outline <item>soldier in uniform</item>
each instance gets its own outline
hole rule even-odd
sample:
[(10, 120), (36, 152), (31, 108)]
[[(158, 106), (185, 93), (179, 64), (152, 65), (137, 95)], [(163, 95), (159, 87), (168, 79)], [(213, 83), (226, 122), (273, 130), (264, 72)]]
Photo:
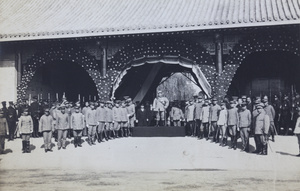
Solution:
[(257, 111), (257, 115), (255, 118), (255, 135), (259, 141), (258, 143), (258, 147), (260, 150), (258, 154), (263, 155), (267, 155), (268, 151), (268, 137), (270, 122), (269, 116), (265, 113), (264, 108), (263, 109), (264, 105), (261, 103), (256, 106)]
[(201, 117), (202, 119), (201, 113), (202, 115), (203, 100), (201, 95), (200, 95), (196, 97), (198, 98), (197, 99), (195, 105), (194, 119), (195, 119), (196, 136), (200, 139), (201, 138), (203, 138), (203, 134), (200, 132), (201, 122)]
[(166, 109), (168, 108), (169, 104), (169, 100), (165, 97), (163, 97), (162, 91), (158, 91), (157, 93), (157, 97), (154, 99), (153, 104), (153, 111), (157, 112), (156, 113), (156, 126), (159, 126), (160, 123), (163, 127), (165, 124), (166, 118)]
[(106, 125), (105, 125), (107, 137), (109, 139), (114, 138), (115, 135), (113, 123), (113, 105), (112, 107), (113, 103), (111, 101), (107, 101), (106, 103), (106, 107), (105, 108), (106, 112), (105, 117), (106, 115), (105, 121)]
[(17, 114), (12, 101), (9, 102), (9, 107), (7, 109), (7, 120), (9, 131), (9, 140), (14, 140), (14, 135), (16, 128)]
[(204, 128), (199, 130), (202, 131), (203, 131), (204, 136), (206, 139), (207, 141), (209, 138), (209, 110), (210, 112), (209, 104), (208, 100), (206, 100), (203, 105), (202, 110), (201, 119), (202, 123), (201, 127)]
[(298, 153), (297, 157), (300, 157), (300, 107), (299, 105), (297, 109), (298, 113), (298, 117), (295, 125), (294, 131), (293, 131), (296, 136), (297, 136), (299, 148), (299, 155)]
[[(222, 102), (221, 105), (221, 109), (219, 113), (218, 118), (217, 124), (218, 128), (217, 131), (220, 131), (220, 133), (218, 132), (217, 134), (221, 134), (221, 138), (222, 137), (220, 142), (220, 146), (225, 146), (227, 138), (226, 135), (227, 124), (228, 116), (227, 118), (228, 112), (226, 107), (226, 103), (224, 102)], [(217, 138), (218, 140), (218, 137)]]
[(6, 101), (3, 101), (1, 102), (2, 106), (2, 110), (4, 113), (4, 117), (7, 118), (7, 110)]
[(105, 133), (105, 128), (106, 112), (105, 105), (104, 101), (100, 101), (100, 105), (96, 110), (97, 120), (99, 124), (98, 127), (98, 141), (99, 143), (103, 141), (103, 137)]
[(250, 152), (249, 151), (249, 136), (252, 119), (252, 116), (250, 110), (247, 109), (247, 103), (245, 102), (240, 106), (242, 106), (238, 113), (239, 118), (239, 122), (238, 126), (240, 130), (240, 136), (242, 140), (242, 151)]
[(33, 101), (30, 105), (30, 109), (29, 109), (33, 122), (33, 137), (39, 137), (38, 132), (38, 128), (40, 116), (40, 106), (37, 99), (37, 96), (35, 96), (33, 97)]
[(121, 103), (121, 107), (119, 108), (121, 112), (121, 123), (120, 130), (119, 134), (120, 132), (120, 137), (125, 137), (123, 136), (127, 137), (128, 135), (128, 124), (129, 116), (127, 108), (126, 102), (124, 99)]
[(275, 125), (274, 121), (275, 117), (275, 110), (272, 105), (269, 104), (268, 99), (269, 98), (264, 98), (263, 101), (264, 105), (264, 109), (266, 113), (267, 116), (268, 114), (270, 121), (270, 129), (269, 127), (270, 132), (268, 133), (268, 137), (272, 136), (272, 140), (274, 143), (275, 139), (274, 137), (275, 135)]
[(22, 141), (22, 149), (23, 153), (30, 153), (30, 135), (32, 134), (33, 130), (33, 121), (30, 115), (28, 115), (28, 109), (25, 109), (23, 112), (22, 116), (19, 119), (19, 124), (18, 122), (19, 130), (20, 135), (21, 133)]
[(228, 110), (228, 118), (227, 122), (228, 126), (228, 130), (231, 138), (231, 147), (229, 148), (234, 148), (235, 151), (237, 147), (237, 127), (239, 123), (239, 120), (238, 109), (235, 107), (236, 103), (235, 101), (230, 101), (230, 108)]
[(217, 125), (219, 110), (220, 112), (221, 108), (217, 103), (217, 99), (215, 98), (212, 99), (212, 104), (210, 108), (210, 115), (209, 120), (211, 124), (211, 131), (213, 138), (213, 142), (214, 142), (218, 143), (219, 141), (219, 135), (217, 131)]
[[(85, 123), (86, 121), (86, 114), (87, 110), (89, 110), (90, 109), (89, 104), (89, 102), (85, 102), (85, 106), (81, 109), (83, 110), (81, 111), (85, 118)], [(82, 134), (83, 132), (83, 136), (87, 136), (87, 127), (84, 127), (83, 130)]]
[(192, 99), (191, 99), (188, 104), (186, 110), (185, 115), (187, 126), (187, 135), (189, 136), (193, 136), (195, 135), (194, 128), (194, 113), (195, 107)]
[(128, 135), (131, 136), (132, 136), (133, 129), (135, 125), (136, 115), (135, 105), (133, 103), (131, 98), (129, 96), (126, 100), (127, 104), (127, 107), (126, 107), (129, 119), (128, 124)]
[(66, 149), (66, 141), (67, 135), (69, 128), (69, 119), (70, 121), (69, 115), (67, 112), (66, 114), (65, 107), (63, 106), (60, 107), (60, 112), (57, 113), (57, 123), (56, 128), (58, 135), (58, 143), (57, 141), (58, 150), (62, 149), (60, 148)]
[(82, 147), (81, 142), (82, 131), (85, 125), (84, 122), (84, 116), (81, 112), (80, 114), (80, 108), (79, 106), (75, 106), (75, 111), (71, 116), (71, 128), (73, 131), (74, 139), (74, 143), (75, 149), (77, 146)]
[(184, 115), (182, 110), (178, 107), (178, 102), (175, 102), (172, 108), (171, 107), (170, 117), (172, 122), (174, 126), (181, 126), (181, 120), (185, 119), (184, 118)]
[(39, 125), (39, 132), (42, 133), (43, 133), (44, 144), (45, 152), (52, 152), (51, 145), (51, 141), (52, 133), (54, 130), (53, 122), (53, 118), (50, 114), (49, 109), (45, 109), (45, 114), (40, 118)]
[(120, 102), (121, 101), (117, 100), (116, 99), (114, 107), (112, 108), (113, 116), (113, 121), (115, 136), (115, 138), (118, 138), (119, 136), (119, 132), (121, 128), (122, 119), (121, 117), (122, 113), (120, 112), (122, 112), (120, 108)]
[(86, 126), (88, 129), (88, 141), (89, 145), (95, 145), (94, 138), (95, 138), (97, 123), (98, 123), (97, 119), (96, 112), (94, 105), (94, 103), (90, 103), (90, 108), (91, 109), (87, 110), (86, 115)]
[(5, 114), (3, 110), (3, 109), (4, 108), (0, 109), (0, 154), (4, 154), (5, 144), (5, 137), (8, 133), (8, 126)]
[(277, 95), (274, 95), (274, 99), (272, 103), (272, 105), (275, 111), (275, 114), (274, 123), (277, 134), (280, 134), (280, 125), (279, 121), (280, 117), (279, 118), (280, 114), (281, 106), (281, 102)]
[(281, 125), (284, 129), (285, 135), (288, 135), (289, 131), (289, 126), (291, 123), (291, 106), (290, 102), (288, 98), (288, 95), (285, 95), (284, 98), (281, 109), (280, 114), (281, 112), (280, 117), (280, 121)]

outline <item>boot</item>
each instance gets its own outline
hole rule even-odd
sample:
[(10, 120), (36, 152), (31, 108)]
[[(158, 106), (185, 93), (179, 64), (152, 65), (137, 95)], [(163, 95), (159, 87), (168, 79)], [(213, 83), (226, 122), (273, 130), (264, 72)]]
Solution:
[(103, 134), (104, 132), (104, 137), (107, 142), (109, 138), (108, 137), (107, 131), (105, 129), (104, 131)]
[(236, 150), (237, 146), (237, 136), (234, 136), (234, 150)]
[(98, 133), (98, 140), (97, 138), (98, 143), (102, 142), (101, 133)]
[(81, 142), (81, 137), (78, 137), (77, 140), (78, 147), (82, 147)]
[(234, 141), (233, 136), (229, 136), (231, 137), (231, 144), (230, 149), (234, 147)]
[(78, 137), (74, 137), (74, 147), (77, 148), (78, 141)]
[(259, 155), (263, 155), (264, 151), (264, 145), (261, 145), (260, 150), (258, 154)]
[(224, 142), (224, 138), (222, 138), (220, 142), (219, 146), (222, 146), (223, 148)]
[(22, 153), (25, 153), (26, 151), (26, 141), (23, 140), (22, 143)]
[(26, 141), (26, 153), (30, 153), (31, 152), (30, 149), (30, 141)]
[(264, 153), (262, 154), (267, 155), (268, 155), (268, 142), (264, 147)]

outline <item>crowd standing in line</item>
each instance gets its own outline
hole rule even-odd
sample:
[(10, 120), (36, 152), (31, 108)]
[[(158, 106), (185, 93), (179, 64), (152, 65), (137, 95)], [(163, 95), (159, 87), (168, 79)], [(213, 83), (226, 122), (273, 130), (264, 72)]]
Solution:
[[(82, 147), (82, 137), (87, 137), (87, 141), (90, 146), (116, 138), (132, 136), (133, 132), (135, 126), (185, 126), (187, 136), (196, 137), (200, 140), (203, 139), (218, 143), (223, 147), (228, 146), (232, 149), (237, 150), (237, 140), (241, 137), (242, 151), (249, 152), (249, 138), (253, 136), (255, 141), (255, 153), (262, 155), (267, 155), (268, 151), (268, 140), (275, 141), (275, 134), (288, 135), (291, 127), (293, 132), (298, 137), (300, 157), (300, 97), (297, 93), (290, 103), (289, 96), (285, 94), (282, 101), (275, 95), (272, 101), (266, 96), (253, 98), (245, 96), (226, 98), (220, 102), (214, 98), (210, 99), (206, 98), (201, 94), (194, 95), (192, 99), (185, 102), (185, 105), (178, 101), (171, 102), (163, 95), (162, 91), (158, 91), (157, 96), (151, 105), (150, 102), (140, 103), (134, 103), (130, 97), (125, 96), (123, 100), (117, 100), (86, 102), (83, 108), (79, 102), (74, 103), (70, 102), (64, 97), (61, 102), (55, 102), (50, 105), (45, 101), (40, 101), (33, 97), (33, 101), (30, 105), (26, 104), (15, 105), (13, 102), (9, 102), (9, 108), (6, 107), (6, 102), (2, 102), (2, 108), (0, 111), (0, 150), (3, 154), (5, 138), (8, 133), (8, 141), (12, 141), (17, 136), (22, 137), (22, 150), (25, 154), (30, 152), (30, 138), (43, 136), (44, 142), (44, 146), (45, 152), (52, 152), (51, 141), (54, 136), (58, 150), (67, 148), (67, 140), (73, 137), (74, 147)], [(230, 144), (227, 142), (230, 137)]]

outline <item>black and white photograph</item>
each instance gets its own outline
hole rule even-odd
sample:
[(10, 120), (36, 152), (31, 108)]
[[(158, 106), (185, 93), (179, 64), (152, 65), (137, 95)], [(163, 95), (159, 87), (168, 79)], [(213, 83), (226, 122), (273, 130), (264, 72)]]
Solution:
[(0, 191), (72, 191), (76, 190), (105, 191), (163, 191), (238, 190), (273, 191), (300, 190), (300, 0), (0, 0)]

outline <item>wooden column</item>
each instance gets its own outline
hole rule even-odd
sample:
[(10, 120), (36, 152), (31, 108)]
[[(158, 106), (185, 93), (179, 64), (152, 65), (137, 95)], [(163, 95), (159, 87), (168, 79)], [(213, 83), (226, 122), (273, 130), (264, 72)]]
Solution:
[(221, 34), (217, 33), (216, 35), (215, 33), (215, 45), (216, 61), (216, 65), (217, 73), (220, 74), (222, 73), (223, 67), (222, 54), (223, 56), (223, 36)]
[(16, 62), (17, 78), (17, 85), (20, 85), (21, 81), (22, 67), (22, 56), (21, 51), (18, 51), (16, 54)]

